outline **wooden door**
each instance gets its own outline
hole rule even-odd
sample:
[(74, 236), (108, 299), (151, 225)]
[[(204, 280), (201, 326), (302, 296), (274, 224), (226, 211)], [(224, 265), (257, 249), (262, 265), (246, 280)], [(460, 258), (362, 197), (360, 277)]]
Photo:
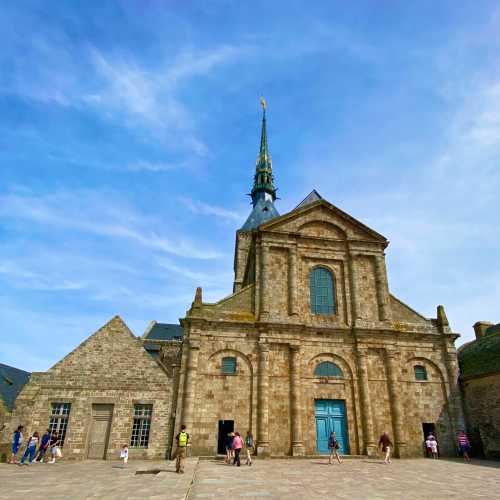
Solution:
[(345, 402), (342, 400), (315, 400), (316, 426), (317, 452), (323, 454), (329, 453), (328, 444), (329, 434), (335, 431), (337, 440), (340, 446), (339, 452), (346, 455), (349, 451), (347, 428), (347, 422), (345, 408)]
[(92, 420), (89, 443), (88, 454), (88, 459), (105, 459), (107, 450), (113, 411), (113, 404), (92, 404)]

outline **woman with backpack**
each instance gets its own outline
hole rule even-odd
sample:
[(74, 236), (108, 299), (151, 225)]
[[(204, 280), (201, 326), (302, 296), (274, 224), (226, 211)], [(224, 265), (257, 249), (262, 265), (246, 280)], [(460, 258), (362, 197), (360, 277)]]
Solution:
[(340, 449), (340, 445), (338, 441), (337, 442), (336, 433), (331, 431), (328, 442), (328, 446), (330, 451), (329, 462), (329, 464), (332, 464), (332, 458), (334, 455), (340, 465), (342, 463), (338, 450)]
[(245, 439), (246, 461), (246, 465), (251, 466), (252, 464), (251, 454), (252, 454), (254, 446), (254, 443), (253, 436), (250, 430), (248, 430)]

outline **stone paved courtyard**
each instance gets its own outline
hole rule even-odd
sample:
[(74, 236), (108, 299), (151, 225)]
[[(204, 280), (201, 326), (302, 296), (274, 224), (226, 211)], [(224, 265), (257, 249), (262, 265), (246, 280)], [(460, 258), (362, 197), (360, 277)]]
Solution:
[[(103, 499), (190, 499), (230, 498), (309, 499), (339, 498), (380, 500), (384, 499), (444, 499), (473, 498), (498, 500), (500, 496), (500, 462), (474, 461), (470, 466), (460, 461), (415, 459), (394, 461), (390, 466), (385, 466), (379, 461), (364, 459), (346, 459), (342, 465), (327, 466), (325, 459), (256, 461), (252, 467), (243, 466), (239, 468), (228, 466), (219, 461), (188, 459), (185, 475), (175, 475), (173, 462), (131, 462), (125, 470), (120, 463), (93, 461), (78, 463), (39, 464), (26, 467), (0, 464), (0, 500), (38, 496), (43, 493), (53, 500)], [(136, 471), (160, 469), (158, 474), (136, 474)]]

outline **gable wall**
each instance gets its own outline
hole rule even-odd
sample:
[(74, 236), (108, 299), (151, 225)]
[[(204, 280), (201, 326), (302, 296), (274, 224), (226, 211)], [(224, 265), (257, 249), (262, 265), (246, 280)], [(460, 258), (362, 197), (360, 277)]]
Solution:
[(114, 405), (106, 457), (116, 459), (123, 444), (130, 444), (135, 404), (153, 404), (153, 411), (148, 448), (130, 448), (130, 457), (161, 458), (165, 456), (169, 435), (174, 381), (144, 350), (140, 339), (136, 339), (119, 318), (115, 318), (47, 372), (35, 373), (17, 398), (8, 433), (19, 424), (25, 425), (27, 433), (45, 430), (50, 422), (52, 403), (72, 403), (64, 449), (65, 457), (71, 459), (87, 458), (93, 423), (92, 404), (109, 404)]
[[(321, 326), (348, 327), (353, 325), (353, 301), (356, 300), (356, 318), (374, 323), (390, 318), (381, 314), (382, 301), (386, 303), (389, 312), (389, 301), (385, 263), (381, 264), (377, 270), (376, 260), (384, 261), (383, 245), (381, 241), (342, 219), (324, 206), (318, 206), (261, 233), (258, 243), (260, 273), (263, 277), (258, 284), (257, 294), (261, 294), (260, 307), (269, 318), (276, 320), (293, 320), (297, 318), (309, 324)], [(312, 269), (318, 266), (323, 266), (330, 270), (334, 276), (336, 313), (330, 316), (312, 315), (310, 309), (310, 290), (309, 275)]]

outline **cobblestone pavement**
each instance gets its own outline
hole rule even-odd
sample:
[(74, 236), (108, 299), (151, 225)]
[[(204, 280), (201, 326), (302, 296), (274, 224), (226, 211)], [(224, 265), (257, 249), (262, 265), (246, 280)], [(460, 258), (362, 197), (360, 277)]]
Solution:
[[(404, 500), (423, 499), (427, 500), (456, 499), (500, 499), (500, 462), (474, 461), (471, 465), (458, 461), (421, 459), (409, 460), (396, 460), (387, 467), (379, 461), (364, 459), (346, 459), (342, 465), (328, 465), (324, 459), (255, 460), (253, 467), (243, 466), (238, 468), (213, 460), (202, 460), (197, 464), (197, 459), (187, 459), (185, 475), (179, 475), (174, 472), (174, 462), (162, 462), (130, 461), (126, 469), (116, 462), (91, 461), (72, 463), (63, 461), (54, 465), (38, 464), (24, 467), (0, 463), (0, 500), (43, 496), (52, 500), (104, 499), (109, 500), (141, 499), (190, 500), (217, 498), (222, 499), (299, 499), (310, 500), (332, 498), (382, 500), (391, 499)], [(161, 469), (158, 474), (143, 474), (135, 475), (136, 471), (149, 471)]]
[[(125, 469), (120, 462), (100, 461), (70, 462), (61, 462), (54, 464), (34, 464), (27, 466), (0, 464), (0, 499), (45, 498), (52, 500), (72, 500), (95, 499), (118, 500), (149, 499), (154, 500), (158, 499), (181, 500), (185, 499), (192, 481), (197, 459), (191, 458), (186, 461), (185, 474), (175, 474), (175, 461), (130, 461)], [(136, 471), (150, 471), (154, 469), (162, 471), (157, 474), (136, 474)]]
[(378, 461), (365, 459), (347, 459), (340, 465), (328, 465), (326, 460), (320, 458), (308, 460), (282, 460), (256, 461), (251, 467), (245, 466), (238, 468), (213, 461), (200, 461), (195, 477), (195, 481), (188, 498), (192, 500), (216, 498), (275, 499), (300, 499), (309, 500), (333, 498), (382, 500), (389, 499), (405, 500), (420, 499), (436, 500), (447, 499), (500, 499), (500, 463), (477, 461), (469, 465), (459, 461), (421, 459), (407, 460), (396, 460), (387, 466)]

